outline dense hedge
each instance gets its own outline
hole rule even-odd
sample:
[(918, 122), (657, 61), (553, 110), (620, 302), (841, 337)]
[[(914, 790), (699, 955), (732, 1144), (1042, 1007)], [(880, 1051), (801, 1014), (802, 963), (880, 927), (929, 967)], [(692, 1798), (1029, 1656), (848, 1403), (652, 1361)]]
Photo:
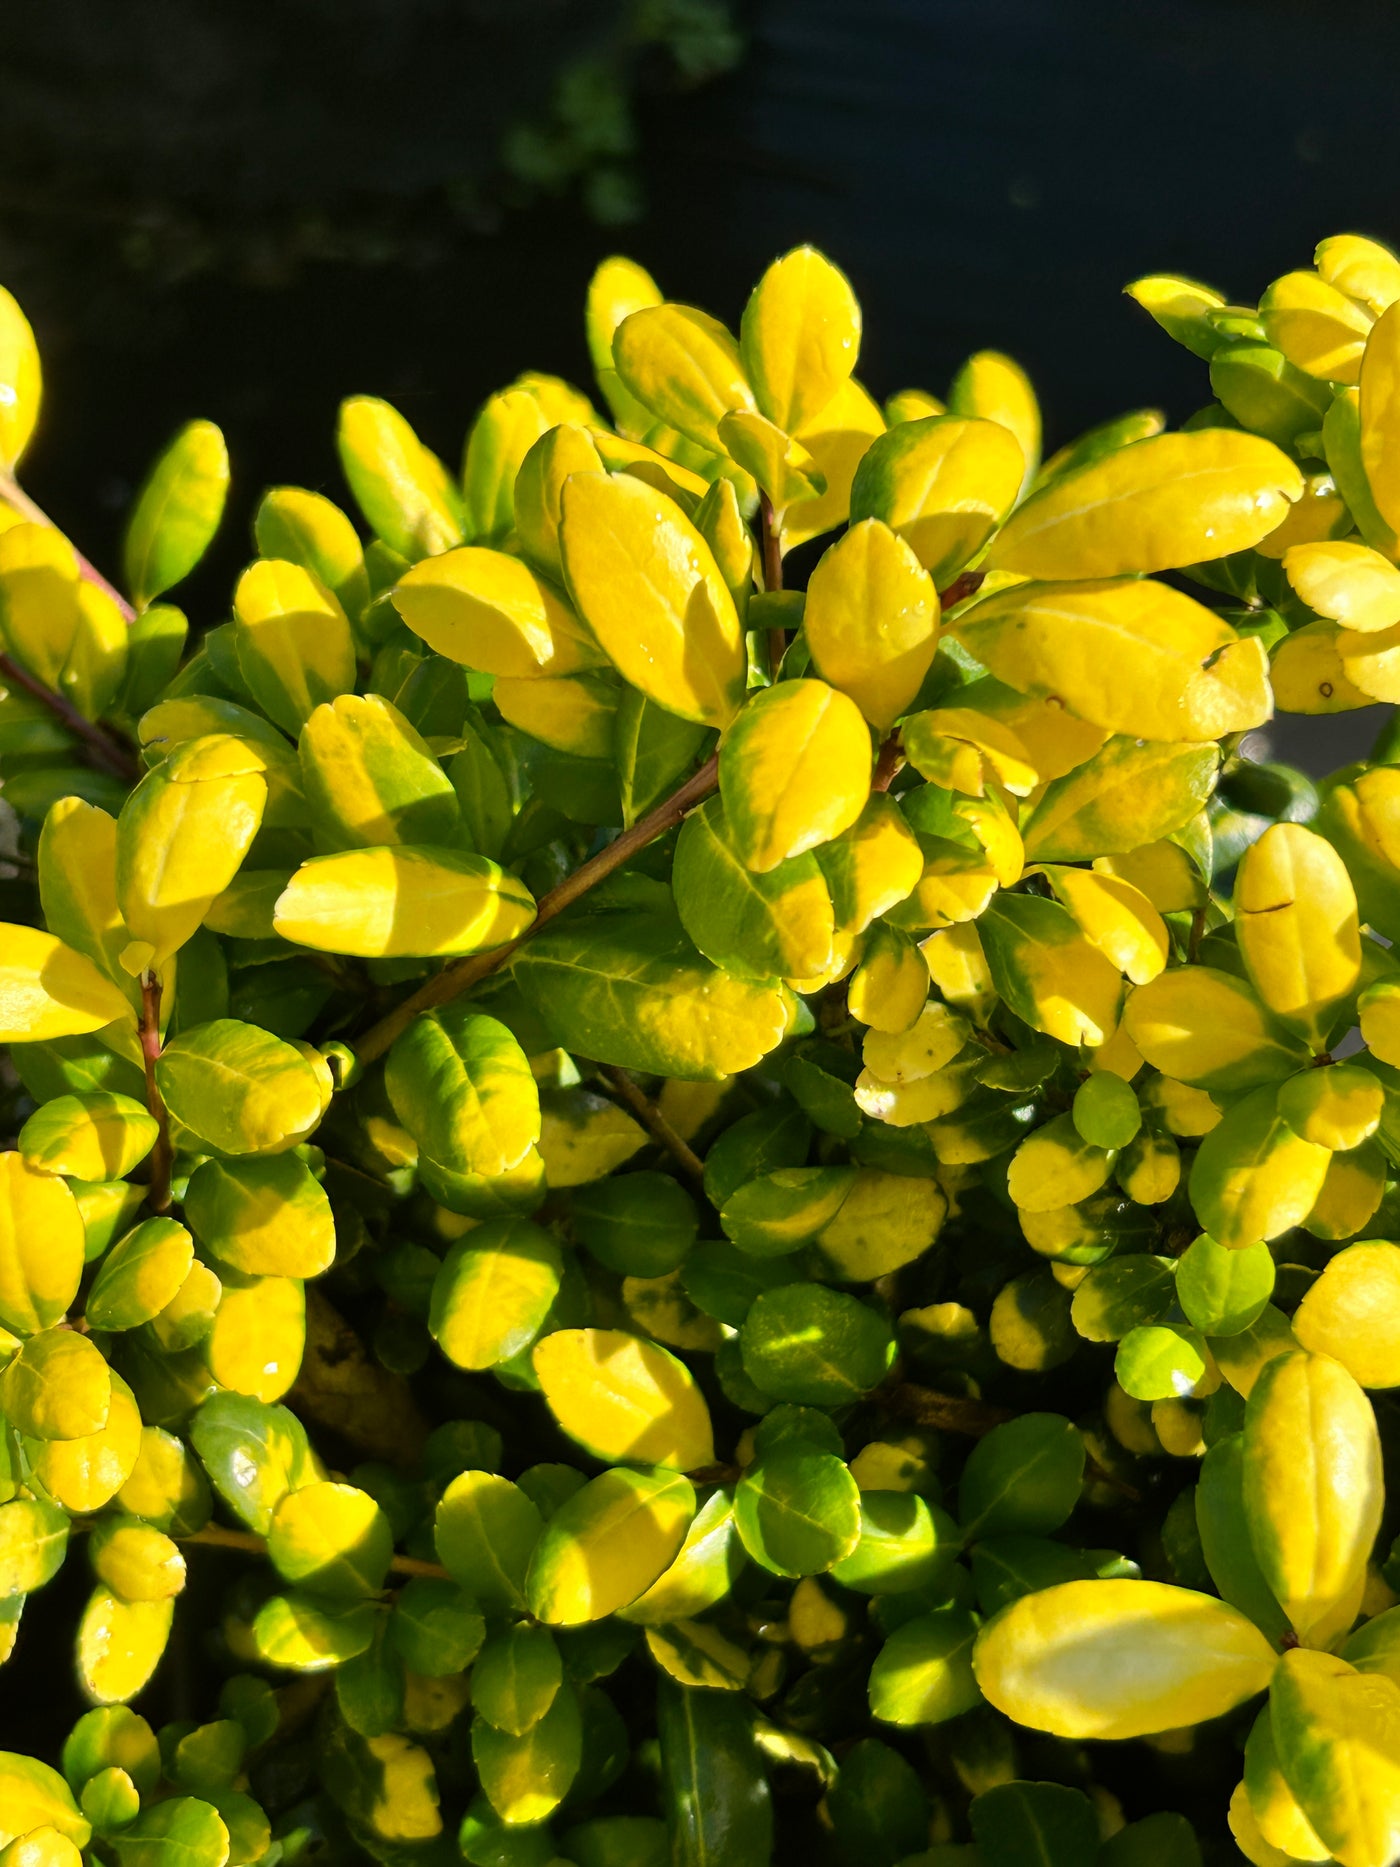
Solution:
[[(1400, 260), (1344, 235), (1245, 309), (1181, 278), (1139, 280), (1132, 296), (1208, 364), (1214, 400), (1176, 434), (1150, 409), (1114, 419), (1042, 462), (1035, 396), (1007, 357), (972, 356), (942, 402), (915, 388), (880, 407), (855, 378), (861, 315), (846, 279), (809, 248), (768, 269), (733, 335), (614, 259), (591, 282), (587, 331), (610, 420), (559, 378), (527, 374), (483, 405), (455, 477), (383, 401), (345, 403), (338, 448), (370, 540), (322, 493), (282, 486), (264, 497), (229, 619), (195, 638), (168, 601), (215, 534), (229, 477), (222, 435), (192, 422), (156, 464), (128, 527), (120, 595), (29, 502), (12, 476), (40, 407), (38, 353), (18, 306), (0, 294), (0, 769), (11, 814), (0, 998), (15, 1135), (0, 1163), (0, 1617), (18, 1703), (69, 1658), (27, 1646), (23, 1608), (68, 1559), (94, 1572), (74, 1644), (87, 1711), (55, 1758), (0, 1752), (0, 1867), (217, 1867), (366, 1858), (395, 1867), (760, 1867), (770, 1859), (917, 1867), (1189, 1867), (1207, 1857), (1388, 1867), (1400, 1852), (1400, 1617), (1382, 1483), (1400, 1377), (1400, 1005), (1400, 772), (1393, 735), (1323, 787), (1249, 754), (1274, 709), (1323, 714), (1400, 700)], [(783, 589), (784, 553), (825, 538), (804, 592)]]

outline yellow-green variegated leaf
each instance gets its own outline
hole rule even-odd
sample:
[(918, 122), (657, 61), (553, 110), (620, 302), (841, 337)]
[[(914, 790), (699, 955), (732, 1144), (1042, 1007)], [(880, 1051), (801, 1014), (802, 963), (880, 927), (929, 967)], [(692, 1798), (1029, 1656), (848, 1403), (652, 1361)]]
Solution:
[(970, 652), (1000, 679), (1024, 693), (1052, 698), (1089, 723), (1141, 739), (1165, 741), (1205, 741), (1265, 723), (1271, 712), (1265, 653), (1257, 638), (1239, 638), (1227, 623), (1183, 593), (1143, 578), (1019, 584), (979, 601), (953, 628)]
[(385, 1065), (385, 1088), (398, 1118), (430, 1160), (455, 1171), (497, 1178), (518, 1166), (541, 1137), (540, 1097), (527, 1059), (517, 1039), (505, 1025), (460, 1001), (418, 1014), (397, 1039)]
[(1279, 1770), (1312, 1829), (1342, 1867), (1389, 1867), (1400, 1852), (1400, 1684), (1384, 1676), (1360, 1672), (1330, 1653), (1298, 1649), (1283, 1655), (1271, 1691), (1269, 1720)]
[(298, 751), (303, 787), (319, 848), (333, 850), (395, 844), (451, 844), (460, 831), (460, 809), (452, 783), (419, 734), (395, 707), (375, 693), (362, 697), (348, 692), (316, 708), (301, 731)]
[(308, 1047), (299, 1047), (258, 1026), (226, 1018), (197, 1025), (167, 1041), (155, 1066), (158, 1085), (170, 1114), (212, 1149), (228, 1155), (275, 1153), (296, 1145), (317, 1127), (329, 1099), (324, 1060)]
[(439, 654), (482, 672), (513, 677), (563, 674), (602, 664), (603, 658), (559, 592), (518, 559), (487, 547), (465, 546), (419, 562), (400, 579), (393, 592), (393, 603), (406, 625)]
[(157, 1123), (142, 1104), (127, 1096), (108, 1091), (58, 1096), (40, 1106), (21, 1128), (19, 1147), (29, 1165), (38, 1171), (92, 1182), (122, 1179), (152, 1150), (159, 1132)]
[(485, 858), (446, 848), (379, 847), (317, 857), (301, 865), (277, 901), (275, 916), (276, 931), (285, 939), (323, 951), (366, 957), (434, 957), (485, 951), (514, 940), (534, 921), (534, 901), (517, 878)]
[(46, 814), (39, 842), (38, 858), (40, 898), (48, 931), (91, 960), (120, 986), (128, 980), (119, 963), (128, 938), (116, 895), (116, 821), (109, 813), (76, 797), (59, 798)]
[(825, 492), (825, 478), (804, 446), (763, 416), (743, 409), (729, 412), (719, 420), (718, 437), (729, 459), (750, 476), (768, 497), (778, 516), (789, 506)]
[(1307, 1063), (1307, 1047), (1270, 1014), (1244, 979), (1209, 967), (1196, 965), (1166, 971), (1130, 994), (1123, 1019), (1128, 1033), (1146, 1061), (1172, 1079), (1198, 1087), (1234, 1093), (1286, 1077)]
[[(1361, 365), (1359, 383), (1359, 453), (1365, 483), (1381, 517), (1392, 531), (1400, 530), (1400, 313), (1393, 304), (1380, 318), (1370, 332)], [(1358, 524), (1370, 543), (1381, 543), (1370, 536), (1358, 514)], [(1341, 489), (1351, 505), (1345, 486)]]
[(1329, 842), (1300, 824), (1280, 823), (1272, 825), (1241, 859), (1235, 890), (1236, 928), (1241, 953), (1259, 995), (1277, 1016), (1299, 1030), (1317, 1051), (1323, 1049), (1332, 1017), (1360, 979), (1361, 955), (1356, 894), (1343, 861)]
[(678, 1472), (662, 1468), (640, 1471), (611, 1468), (573, 1494), (549, 1519), (531, 1557), (527, 1580), (529, 1606), (536, 1618), (550, 1625), (575, 1625), (600, 1619), (633, 1602), (654, 1584), (679, 1554), (696, 1510), (694, 1486)]
[(821, 414), (811, 420), (795, 438), (804, 446), (825, 481), (826, 491), (812, 498), (798, 501), (784, 512), (782, 523), (784, 548), (791, 549), (842, 524), (848, 516), (854, 474), (870, 442), (886, 430), (880, 409), (865, 389), (853, 378), (844, 383)]
[(1117, 877), (1064, 866), (1052, 866), (1042, 870), (1057, 898), (1068, 909), (1082, 933), (1133, 983), (1140, 985), (1158, 976), (1166, 964), (1171, 946), (1165, 922), (1145, 894), (1130, 883)]
[(1080, 931), (1070, 913), (1057, 902), (1027, 895), (1001, 894), (992, 902), (977, 923), (982, 945), (997, 991), (1019, 1018), (1063, 1043), (1096, 1047), (1106, 1042), (1117, 1028), (1124, 984), (1115, 966)]
[(760, 873), (775, 869), (780, 863), (839, 836), (857, 821), (869, 797), (872, 754), (869, 730), (858, 708), (846, 695), (818, 680), (788, 681), (753, 695), (723, 738), (718, 774), (729, 836), (746, 867)]
[(158, 968), (195, 933), (215, 897), (229, 885), (261, 824), (268, 788), (258, 749), (226, 734), (213, 734), (186, 742), (143, 778), (123, 806), (116, 826), (116, 895), (132, 941), (122, 954), (122, 965), (131, 973)]
[(442, 462), (425, 447), (403, 416), (386, 401), (359, 395), (341, 404), (337, 440), (342, 469), (365, 519), (389, 548), (411, 561), (445, 551), (462, 541), (464, 521), (462, 499)]
[(127, 668), (128, 627), (109, 592), (81, 576), (75, 550), (57, 530), (45, 524), (23, 522), (0, 533), (0, 629), (9, 655), (49, 688), (56, 689), (88, 719), (98, 719), (117, 697)]
[(871, 923), (906, 899), (918, 885), (923, 868), (923, 855), (917, 838), (894, 799), (884, 792), (873, 792), (856, 822), (840, 836), (819, 846), (814, 853), (828, 884), (839, 937), (852, 937), (865, 931)]
[(490, 397), (477, 415), (467, 436), (462, 473), (466, 518), (469, 535), (482, 541), (503, 539), (513, 527), (516, 479), (528, 451), (552, 425), (539, 400), (525, 388), (510, 388)]
[[(1262, 1371), (1247, 1400), (1242, 1484), (1252, 1546), (1264, 1578), (1302, 1641), (1324, 1645), (1329, 1635), (1345, 1631), (1356, 1611), (1356, 1595), (1380, 1522), (1383, 1499), (1380, 1442), (1371, 1403), (1350, 1373), (1331, 1357), (1302, 1351), (1275, 1358)], [(1338, 1627), (1334, 1616), (1349, 1605), (1347, 1619)]]
[(710, 798), (686, 819), (677, 842), (673, 872), (674, 899), (684, 929), (701, 953), (717, 965), (740, 977), (806, 979), (823, 972), (831, 962), (835, 929), (833, 902), (820, 866), (811, 853), (789, 858), (760, 874), (746, 866), (739, 851), (722, 798)]
[(714, 454), (724, 452), (718, 433), (719, 420), (733, 409), (755, 409), (755, 398), (744, 373), (737, 342), (724, 326), (704, 312), (673, 302), (636, 310), (617, 327), (612, 343), (614, 365), (624, 388), (656, 418)]
[(1342, 234), (1324, 238), (1315, 249), (1314, 260), (1318, 273), (1326, 282), (1360, 303), (1378, 317), (1400, 296), (1400, 263), (1393, 251), (1376, 241), (1353, 234)]
[(0, 1152), (0, 1325), (28, 1336), (53, 1327), (63, 1316), (77, 1294), (84, 1266), (84, 1227), (79, 1207), (66, 1181), (33, 1169), (18, 1151)]
[(1226, 300), (1217, 290), (1186, 278), (1173, 275), (1148, 275), (1126, 286), (1125, 291), (1173, 338), (1202, 359), (1209, 359), (1223, 339), (1206, 315), (1210, 310), (1225, 307)]
[(1231, 1106), (1202, 1142), (1192, 1169), (1188, 1188), (1200, 1226), (1225, 1247), (1239, 1250), (1259, 1241), (1275, 1238), (1306, 1219), (1320, 1195), (1332, 1157), (1328, 1149), (1297, 1137), (1279, 1112), (1277, 1087), (1270, 1082)]
[(0, 1404), (13, 1427), (30, 1438), (46, 1441), (73, 1441), (88, 1438), (106, 1426), (112, 1399), (112, 1375), (100, 1351), (88, 1336), (53, 1326), (28, 1338), (0, 1376)]
[(901, 742), (908, 762), (931, 783), (978, 798), (985, 796), (989, 780), (995, 782), (1019, 798), (1027, 796), (1036, 788), (1040, 777), (1031, 762), (1028, 750), (1012, 728), (967, 706), (929, 709), (907, 716), (901, 730)]
[(1282, 638), (1272, 652), (1270, 674), (1275, 703), (1280, 712), (1308, 715), (1324, 715), (1355, 710), (1372, 704), (1372, 697), (1354, 682), (1339, 650), (1348, 633), (1333, 621), (1321, 620), (1303, 625)]
[(126, 997), (89, 959), (50, 934), (25, 926), (0, 922), (0, 1042), (13, 1043), (45, 1040), (85, 1034), (133, 1015)]
[[(1149, 843), (1164, 848), (1160, 840), (1184, 828), (1210, 800), (1219, 764), (1219, 748), (1212, 742), (1153, 743), (1125, 734), (1113, 738), (1045, 786), (1022, 825), (1026, 859), (1060, 862), (1128, 855)], [(1180, 863), (1189, 866), (1189, 858), (1179, 851)]]
[(538, 1334), (559, 1291), (564, 1266), (561, 1252), (553, 1236), (528, 1220), (516, 1217), (486, 1221), (452, 1247), (435, 1277), (428, 1321), (430, 1331), (449, 1360), (459, 1367), (479, 1371), (523, 1353)]
[(620, 323), (638, 309), (659, 306), (665, 301), (659, 287), (643, 267), (626, 257), (613, 256), (602, 261), (590, 280), (585, 305), (585, 330), (591, 361), (603, 394), (623, 433), (638, 436), (651, 425), (652, 415), (624, 387), (613, 364), (613, 340)]
[(672, 914), (627, 913), (598, 916), (556, 925), (529, 941), (515, 963), (515, 976), (527, 999), (562, 1046), (585, 1056), (635, 1070), (686, 1080), (712, 1081), (749, 1069), (778, 1044), (787, 1032), (791, 1001), (774, 979), (750, 981), (723, 973), (701, 957)]
[(861, 311), (849, 282), (831, 262), (809, 245), (795, 249), (769, 266), (749, 300), (740, 327), (741, 361), (763, 415), (791, 435), (822, 412), (851, 375), (858, 356), (861, 332)]
[(239, 670), (259, 705), (276, 724), (295, 737), (318, 705), (355, 688), (355, 651), (348, 620), (336, 597), (304, 566), (281, 560), (258, 560), (241, 576), (233, 597)]
[(622, 1331), (590, 1328), (558, 1330), (545, 1336), (533, 1352), (533, 1365), (546, 1401), (563, 1429), (598, 1459), (694, 1471), (714, 1463), (714, 1443), (708, 1406), (688, 1369), (659, 1344)]
[(1047, 580), (1096, 579), (1175, 568), (1254, 547), (1283, 521), (1290, 503), (1302, 497), (1303, 479), (1297, 467), (1272, 443), (1258, 436), (1222, 428), (1147, 437), (1055, 480), (1025, 502), (998, 535), (987, 560), (992, 567)]
[(12, 473), (27, 446), (38, 417), (42, 391), (41, 363), (32, 328), (15, 298), (0, 287), (0, 469)]
[[(277, 1153), (264, 1158), (206, 1161), (190, 1176), (184, 1210), (206, 1253), (248, 1275), (314, 1278), (329, 1267), (335, 1256), (335, 1226), (328, 1197), (306, 1164), (291, 1153)], [(104, 1264), (104, 1276), (111, 1263), (111, 1254)]]
[(1196, 1724), (1222, 1715), (1267, 1687), (1277, 1657), (1263, 1634), (1240, 1612), (1214, 1597), (1152, 1581), (1092, 1580), (1063, 1583), (1022, 1597), (987, 1623), (978, 1638), (972, 1661), (979, 1686), (995, 1708), (1017, 1723), (1071, 1739), (1123, 1739)]
[(1324, 380), (1351, 384), (1357, 381), (1366, 340), (1372, 326), (1374, 316), (1314, 271), (1299, 271), (1287, 273), (1270, 285), (1259, 302), (1259, 311), (1267, 338), (1297, 368)]
[(608, 760), (613, 756), (619, 709), (629, 691), (612, 676), (583, 673), (542, 679), (497, 677), (491, 697), (504, 720), (542, 743), (581, 759)]
[(563, 485), (572, 472), (604, 472), (604, 464), (587, 428), (576, 422), (563, 422), (547, 430), (530, 448), (521, 464), (514, 492), (514, 523), (522, 551), (536, 569), (557, 583), (563, 583), (563, 567), (559, 541)]
[(1283, 558), (1285, 572), (1295, 593), (1319, 615), (1338, 622), (1346, 628), (1369, 633), (1389, 629), (1400, 621), (1400, 569), (1377, 551), (1355, 540), (1333, 540), (1294, 545)]
[(254, 518), (254, 534), (260, 557), (298, 563), (314, 574), (337, 598), (353, 623), (370, 599), (361, 541), (347, 515), (325, 495), (301, 487), (279, 486), (265, 492)]
[(879, 518), (907, 542), (941, 589), (977, 554), (1015, 502), (1026, 470), (1019, 444), (1006, 427), (995, 421), (938, 416), (900, 423), (872, 444), (860, 462), (851, 491), (851, 519)]
[(981, 351), (968, 358), (954, 378), (948, 394), (948, 413), (959, 417), (985, 419), (1000, 423), (1015, 439), (1025, 463), (1023, 487), (1028, 487), (1035, 478), (1041, 456), (1041, 416), (1035, 393), (1025, 371), (1012, 358), (995, 351)]
[(933, 581), (909, 545), (880, 520), (868, 519), (856, 524), (822, 556), (809, 581), (803, 624), (814, 665), (822, 678), (849, 695), (872, 725), (883, 733), (911, 705), (934, 657), (940, 611)]
[(747, 667), (743, 631), (733, 598), (703, 537), (672, 501), (635, 478), (579, 474), (568, 480), (563, 497), (562, 553), (570, 591), (586, 624), (625, 679), (665, 710), (707, 725), (726, 727), (741, 704)]
[(1400, 1246), (1387, 1241), (1369, 1240), (1348, 1246), (1332, 1257), (1306, 1292), (1294, 1316), (1294, 1329), (1300, 1343), (1314, 1354), (1334, 1357), (1363, 1388), (1400, 1387)]
[(181, 429), (155, 463), (139, 495), (123, 541), (123, 567), (126, 584), (138, 609), (144, 609), (156, 598), (188, 576), (208, 549), (222, 517), (229, 481), (229, 461), (223, 434), (214, 423), (197, 419)]

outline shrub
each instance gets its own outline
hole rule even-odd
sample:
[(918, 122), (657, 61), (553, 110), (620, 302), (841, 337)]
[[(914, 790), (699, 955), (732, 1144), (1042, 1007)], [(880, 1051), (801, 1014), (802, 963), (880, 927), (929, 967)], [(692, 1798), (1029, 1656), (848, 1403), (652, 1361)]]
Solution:
[[(588, 334), (612, 425), (565, 382), (525, 375), (476, 416), (459, 481), (386, 403), (357, 397), (341, 410), (340, 460), (372, 541), (321, 493), (278, 487), (263, 498), (232, 614), (186, 651), (184, 616), (165, 601), (211, 540), (228, 478), (219, 431), (195, 422), (157, 462), (127, 530), (122, 599), (5, 479), (0, 752), (17, 835), (0, 963), (18, 1141), (0, 1160), (3, 1633), (77, 1545), (95, 1580), (75, 1638), (86, 1712), (56, 1762), (0, 1754), (5, 1867), (62, 1867), (82, 1845), (130, 1867), (353, 1859), (508, 1867), (753, 1867), (770, 1860), (1188, 1867), (1236, 1840), (1247, 1858), (1385, 1867), (1400, 1850), (1400, 1570), (1373, 1561), (1397, 1416), (1363, 1390), (1400, 1386), (1400, 966), (1400, 770), (1392, 737), (1322, 787), (1248, 752), (1274, 708), (1322, 714), (1400, 698), (1400, 261), (1347, 236), (1243, 309), (1184, 279), (1140, 280), (1132, 295), (1209, 365), (1215, 400), (1175, 434), (1139, 410), (1040, 461), (1035, 398), (1008, 358), (974, 355), (941, 402), (910, 389), (881, 410), (855, 379), (860, 311), (842, 274), (806, 248), (768, 269), (733, 335), (617, 259), (589, 287)], [(35, 421), (40, 379), (29, 326), (0, 300), (0, 450), (11, 470)], [(160, 1662), (188, 1569), (202, 1579), (182, 1699), (158, 1735), (126, 1702), (162, 1703)], [(783, 589), (783, 553), (821, 537), (805, 593)]]

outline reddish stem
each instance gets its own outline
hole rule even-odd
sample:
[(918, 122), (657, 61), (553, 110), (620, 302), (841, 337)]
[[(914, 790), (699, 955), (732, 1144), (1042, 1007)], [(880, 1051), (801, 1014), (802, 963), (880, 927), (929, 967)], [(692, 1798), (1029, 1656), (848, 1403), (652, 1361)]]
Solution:
[(66, 698), (48, 687), (31, 674), (9, 655), (0, 653), (0, 679), (13, 686), (21, 688), (47, 707), (65, 727), (83, 742), (90, 752), (92, 763), (123, 782), (133, 783), (139, 776), (139, 768), (133, 755), (99, 726), (85, 718)]
[[(777, 593), (783, 589), (783, 573), (781, 527), (768, 493), (760, 491), (760, 525), (764, 592)], [(781, 627), (769, 630), (766, 642), (769, 677), (775, 679), (788, 643), (787, 631)]]
[(895, 727), (881, 745), (872, 782), (872, 791), (887, 792), (892, 781), (905, 762), (899, 730)]
[[(47, 513), (35, 503), (10, 474), (0, 474), (0, 499), (28, 522), (59, 530)], [(136, 619), (136, 611), (114, 585), (74, 546), (80, 577), (105, 593), (113, 602), (128, 625)]]
[(161, 1052), (160, 1022), (161, 984), (153, 972), (145, 971), (141, 979), (142, 1001), (140, 1036), (146, 1084), (148, 1110), (158, 1125), (158, 1134), (152, 1153), (147, 1199), (153, 1211), (161, 1215), (168, 1211), (171, 1203), (172, 1152), (168, 1115), (156, 1078), (156, 1064)]

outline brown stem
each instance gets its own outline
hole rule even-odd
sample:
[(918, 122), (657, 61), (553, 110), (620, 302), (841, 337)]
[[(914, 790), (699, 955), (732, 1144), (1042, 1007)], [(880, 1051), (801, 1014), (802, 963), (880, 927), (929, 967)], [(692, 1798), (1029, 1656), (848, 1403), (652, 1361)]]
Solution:
[(147, 1199), (153, 1211), (159, 1214), (168, 1211), (171, 1201), (172, 1151), (168, 1116), (156, 1077), (156, 1064), (161, 1052), (160, 1024), (161, 984), (155, 974), (148, 970), (141, 977), (142, 1005), (140, 1027), (140, 1037), (146, 1084), (148, 1110), (159, 1126), (152, 1154)]
[[(764, 592), (775, 593), (783, 590), (783, 575), (781, 526), (771, 500), (766, 493), (760, 491), (760, 520)], [(775, 679), (787, 646), (787, 631), (781, 628), (774, 628), (768, 632), (765, 646), (770, 677)]]
[(1198, 962), (1200, 947), (1206, 930), (1207, 918), (1207, 908), (1201, 907), (1193, 910), (1188, 941), (1188, 961), (1194, 963)]
[(675, 1130), (657, 1105), (650, 1100), (622, 1068), (605, 1064), (599, 1066), (599, 1072), (619, 1099), (662, 1147), (671, 1154), (688, 1178), (698, 1186), (703, 1185), (703, 1163), (697, 1154)]
[(687, 813), (718, 788), (718, 758), (717, 753), (674, 793), (540, 899), (533, 924), (515, 940), (488, 953), (470, 956), (444, 969), (372, 1027), (353, 1045), (362, 1063), (367, 1065), (385, 1053), (418, 1013), (451, 1001), (502, 967), (547, 924), (650, 843), (680, 823)]
[(90, 754), (92, 763), (123, 782), (134, 782), (140, 774), (134, 755), (99, 726), (85, 718), (68, 700), (32, 675), (8, 654), (0, 654), (0, 677), (7, 683), (21, 688), (48, 708), (65, 727), (83, 742)]
[(905, 762), (899, 730), (895, 728), (881, 744), (872, 781), (872, 791), (887, 792), (892, 781)]
[[(211, 1523), (199, 1530), (175, 1539), (180, 1542), (238, 1550), (265, 1559), (269, 1550), (266, 1539), (252, 1532), (235, 1530)], [(450, 1579), (448, 1571), (440, 1564), (396, 1552), (390, 1560), (390, 1572), (411, 1576)]]
[[(24, 492), (12, 475), (0, 472), (0, 499), (25, 520), (55, 530), (59, 529), (43, 509)], [(112, 600), (127, 623), (135, 621), (136, 611), (107, 578), (74, 546), (80, 576), (103, 592)]]

